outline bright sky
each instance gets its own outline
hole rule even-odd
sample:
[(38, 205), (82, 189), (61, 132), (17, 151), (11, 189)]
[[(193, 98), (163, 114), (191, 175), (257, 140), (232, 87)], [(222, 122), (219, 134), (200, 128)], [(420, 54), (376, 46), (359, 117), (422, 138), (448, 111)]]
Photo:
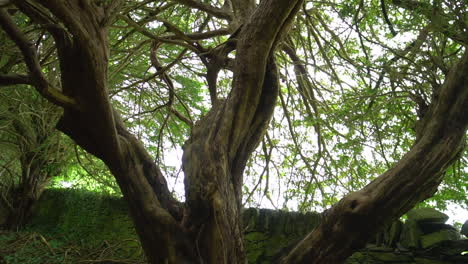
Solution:
[[(450, 217), (447, 223), (452, 225), (456, 222), (463, 224), (468, 218), (468, 210), (464, 209), (459, 205), (453, 203), (449, 203), (447, 210), (442, 211)], [(180, 169), (181, 164), (182, 154), (182, 150), (178, 149), (171, 152), (167, 153), (165, 161), (167, 166), (173, 166)], [(171, 189), (172, 188), (182, 198), (184, 194), (183, 177), (183, 172), (180, 172), (179, 176), (176, 179), (172, 178), (167, 178)], [(275, 209), (275, 208), (269, 199), (262, 197), (260, 203), (261, 207), (264, 208)], [(287, 204), (292, 208), (297, 208), (298, 201), (292, 200)], [(276, 206), (280, 206), (283, 202), (283, 195), (278, 195), (278, 200)], [(278, 183), (272, 183), (271, 187), (277, 186)], [(368, 158), (372, 158), (371, 154)], [(271, 180), (275, 181), (275, 179)]]
[(447, 207), (449, 208), (443, 212), (448, 215), (450, 217), (447, 223), (450, 224), (452, 224), (456, 222), (463, 224), (466, 221), (468, 221), (468, 210), (461, 208), (461, 206), (456, 204), (451, 204)]

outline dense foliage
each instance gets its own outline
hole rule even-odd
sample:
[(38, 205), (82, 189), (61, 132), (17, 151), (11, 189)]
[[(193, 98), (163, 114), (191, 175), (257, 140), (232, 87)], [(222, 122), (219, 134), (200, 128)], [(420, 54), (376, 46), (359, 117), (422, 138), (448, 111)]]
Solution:
[[(280, 100), (268, 133), (249, 162), (246, 172), (248, 176), (244, 190), (244, 205), (249, 206), (271, 206), (284, 209), (319, 210), (334, 203), (344, 194), (361, 188), (372, 179), (387, 169), (407, 151), (415, 139), (414, 126), (419, 114), (424, 111), (454, 60), (461, 54), (465, 41), (449, 36), (458, 34), (458, 24), (466, 14), (462, 2), (439, 2), (440, 21), (431, 20), (427, 14), (429, 6), (423, 2), (418, 10), (406, 10), (382, 1), (333, 2), (329, 1), (318, 4), (311, 2), (304, 5), (299, 16), (276, 56), (281, 66), (282, 87)], [(181, 165), (181, 146), (188, 137), (190, 126), (210, 108), (207, 80), (206, 58), (200, 55), (203, 50), (215, 47), (226, 41), (229, 31), (223, 21), (213, 20), (204, 12), (185, 8), (174, 3), (128, 2), (112, 27), (110, 34), (111, 46), (110, 69), (111, 95), (127, 124), (145, 144), (156, 160), (167, 165), (162, 167), (178, 197), (182, 198), (182, 189), (176, 186), (182, 184)], [(468, 204), (466, 193), (468, 179), (466, 151), (449, 170), (439, 191), (433, 199), (441, 209), (450, 201), (464, 206)], [(29, 22), (26, 18), (19, 16), (41, 55), (49, 77), (57, 78), (57, 63), (51, 37)], [(112, 179), (95, 159), (77, 149), (77, 166), (67, 173), (72, 177), (89, 176), (118, 192)], [(3, 72), (24, 71), (18, 53), (4, 35), (0, 67)], [(223, 69), (218, 81), (219, 92), (223, 97), (229, 92), (231, 73)], [(438, 25), (447, 21), (457, 21), (448, 32), (439, 32)], [(7, 107), (13, 99), (2, 97), (2, 106)], [(186, 43), (185, 34), (200, 40)], [(4, 108), (1, 115), (4, 120), (11, 119)], [(9, 158), (4, 156), (2, 166), (7, 166)], [(158, 41), (157, 54), (152, 39)], [(26, 113), (30, 109), (17, 109)], [(211, 32), (203, 35), (196, 32)]]
[[(278, 106), (267, 134), (249, 162), (244, 190), (244, 204), (251, 206), (271, 206), (285, 209), (320, 210), (333, 204), (346, 193), (360, 189), (375, 177), (391, 167), (411, 146), (416, 138), (414, 127), (419, 117), (430, 102), (434, 92), (443, 81), (447, 70), (463, 51), (463, 44), (434, 29), (435, 22), (423, 12), (410, 11), (379, 1), (335, 2), (306, 3), (277, 55), (281, 70), (282, 87)], [(171, 2), (156, 4), (150, 2), (136, 9), (129, 6), (129, 12), (118, 21), (110, 34), (116, 38), (111, 51), (111, 76), (116, 88), (111, 93), (128, 124), (146, 145), (160, 164), (171, 164), (162, 168), (174, 185), (182, 183), (181, 166), (181, 147), (189, 135), (189, 126), (210, 108), (206, 61), (201, 50), (215, 47), (226, 41), (226, 25), (221, 21), (206, 23), (210, 17), (203, 12), (184, 8)], [(466, 151), (448, 172), (440, 192), (433, 198), (442, 208), (449, 201), (467, 206), (467, 158)], [(465, 7), (461, 3), (441, 3), (446, 21), (459, 21)], [(207, 31), (220, 36), (199, 40), (189, 47), (179, 30), (186, 34)], [(219, 92), (223, 97), (229, 92), (231, 73), (223, 69), (218, 81)], [(151, 63), (151, 38), (163, 42), (156, 51), (163, 71)], [(382, 12), (382, 4), (389, 5), (388, 11)]]
[[(162, 207), (188, 230), (200, 228), (199, 218), (192, 223), (182, 221), (180, 210), (188, 209), (184, 217), (199, 217), (189, 208), (214, 208), (218, 205), (202, 193), (208, 188), (200, 175), (225, 173), (228, 193), (238, 191), (228, 181), (240, 174), (242, 206), (266, 206), (288, 210), (321, 211), (336, 203), (347, 194), (360, 190), (395, 165), (430, 130), (426, 126), (434, 115), (433, 111), (450, 72), (462, 58), (468, 44), (467, 6), (464, 0), (403, 0), (299, 1), (272, 37), (265, 32), (265, 41), (274, 58), (259, 58), (266, 61), (259, 78), (254, 71), (241, 75), (243, 67), (239, 59), (248, 45), (240, 41), (255, 28), (247, 13), (258, 5), (269, 6), (270, 1), (211, 1), (185, 0), (163, 1), (70, 1), (46, 1), (1, 1), (0, 64), (0, 86), (14, 86), (2, 91), (0, 114), (1, 138), (7, 138), (18, 116), (24, 117), (25, 127), (32, 132), (44, 127), (54, 139), (65, 140), (52, 129), (62, 112), (39, 99), (37, 94), (17, 85), (33, 85), (42, 96), (66, 109), (58, 127), (81, 145), (70, 149), (48, 150), (59, 144), (41, 140), (33, 151), (47, 155), (42, 170), (59, 165), (61, 169), (48, 174), (64, 181), (101, 188), (110, 193), (120, 193), (119, 187), (106, 166), (110, 167), (128, 199), (135, 193), (128, 175), (132, 168), (150, 185)], [(442, 208), (453, 202), (468, 210), (468, 153), (463, 146), (458, 152), (446, 172), (437, 194), (425, 202)], [(226, 125), (223, 120), (231, 120), (232, 133), (226, 141), (227, 165), (239, 164), (239, 170), (230, 167), (230, 172), (198, 169), (206, 153), (192, 159), (191, 153), (197, 153), (203, 130), (213, 131), (209, 123)], [(13, 149), (0, 154), (0, 175), (12, 182), (18, 181), (18, 163), (9, 162), (22, 152)], [(267, 97), (273, 95), (255, 92), (268, 86), (275, 76), (274, 63), (278, 66), (279, 93), (274, 112), (270, 119)], [(261, 81), (256, 91), (247, 84), (245, 90), (235, 81), (250, 74)], [(153, 181), (159, 183), (166, 177), (170, 194), (180, 201), (190, 200), (184, 209), (166, 195), (164, 185), (158, 190)], [(252, 91), (254, 112), (243, 115), (244, 103), (250, 99), (235, 101), (245, 95)], [(261, 125), (242, 119), (249, 115), (270, 120), (264, 136)], [(220, 110), (242, 108), (232, 118)], [(151, 155), (153, 172), (148, 173), (146, 150)], [(222, 206), (230, 209), (233, 198), (227, 195)], [(83, 10), (75, 15), (63, 7), (67, 5)], [(17, 104), (12, 109), (10, 93), (18, 97)], [(262, 38), (258, 42), (250, 44), (252, 48), (263, 47)], [(133, 139), (133, 135), (147, 149), (143, 151)], [(250, 156), (250, 141), (257, 147)], [(47, 120), (40, 115), (50, 108), (53, 113), (47, 112)], [(89, 17), (104, 17), (99, 23)], [(122, 156), (113, 156), (113, 146)], [(16, 136), (16, 146), (24, 140)], [(243, 158), (249, 158), (244, 170)], [(187, 157), (182, 165), (182, 151)]]

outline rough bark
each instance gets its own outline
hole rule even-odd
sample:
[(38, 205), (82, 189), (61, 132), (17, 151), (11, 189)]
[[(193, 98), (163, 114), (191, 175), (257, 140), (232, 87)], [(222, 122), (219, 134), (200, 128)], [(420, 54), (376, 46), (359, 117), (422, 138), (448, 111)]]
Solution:
[[(190, 139), (185, 146), (184, 163), (187, 202), (183, 206), (173, 199), (168, 190), (164, 176), (140, 142), (127, 130), (110, 104), (107, 88), (108, 43), (106, 25), (108, 11), (106, 6), (100, 6), (91, 1), (67, 1), (50, 0), (30, 2), (14, 1), (20, 10), (45, 27), (55, 39), (61, 69), (62, 89), (60, 96), (71, 99), (67, 104), (54, 97), (52, 101), (64, 107), (64, 114), (57, 127), (68, 135), (86, 150), (104, 161), (115, 177), (130, 208), (130, 212), (144, 249), (150, 263), (244, 263), (240, 217), (242, 174), (246, 161), (260, 139), (272, 114), (277, 95), (278, 86), (274, 61), (272, 56), (278, 37), (297, 11), (301, 1), (263, 1), (250, 18), (250, 9), (243, 10), (238, 20), (245, 23), (239, 35), (234, 73), (233, 89), (228, 98), (211, 110), (209, 114), (195, 125)], [(5, 23), (4, 29), (22, 50), (31, 74), (36, 77), (32, 82), (39, 89), (46, 90), (50, 88), (41, 73), (35, 53), (28, 48), (27, 38), (11, 23)], [(226, 12), (195, 1), (178, 1), (223, 17)], [(11, 22), (5, 12), (1, 16), (4, 21)], [(54, 17), (47, 16), (40, 10), (48, 10)]]
[(301, 241), (286, 257), (282, 259), (281, 263), (302, 263), (335, 264), (341, 263), (356, 250), (364, 246), (370, 236), (378, 231), (378, 227), (385, 225), (406, 212), (419, 202), (433, 195), (443, 178), (444, 171), (462, 148), (468, 125), (468, 86), (468, 50), (458, 63), (453, 66), (444, 83), (437, 98), (430, 107), (429, 111), (422, 120), (421, 128), (424, 132), (406, 155), (389, 170), (361, 190), (350, 194), (345, 197), (325, 213), (321, 224)]
[[(265, 130), (273, 111), (278, 93), (278, 80), (276, 74), (276, 68), (272, 54), (279, 35), (296, 11), (301, 2), (276, 1), (270, 2), (265, 1), (262, 6), (255, 11), (248, 23), (244, 25), (239, 35), (237, 47), (237, 54), (234, 69), (233, 91), (223, 103), (215, 105), (207, 115), (198, 122), (192, 130), (192, 134), (184, 147), (183, 166), (185, 175), (186, 201), (187, 208), (184, 225), (193, 234), (199, 255), (206, 256), (209, 263), (242, 263), (244, 259), (241, 224), (240, 219), (242, 187), (243, 182), (242, 175), (247, 159), (258, 143)], [(273, 23), (269, 19), (275, 12), (278, 19)]]
[[(158, 166), (137, 139), (129, 132), (112, 107), (108, 96), (107, 79), (108, 54), (107, 25), (109, 21), (109, 7), (82, 0), (43, 0), (39, 1), (14, 1), (21, 11), (46, 28), (55, 39), (61, 68), (62, 90), (51, 90), (41, 73), (34, 54), (28, 47), (27, 41), (8, 19), (6, 12), (0, 14), (3, 28), (21, 49), (29, 68), (32, 83), (51, 101), (64, 107), (65, 111), (58, 127), (86, 150), (104, 161), (115, 177), (130, 208), (130, 212), (144, 249), (150, 263), (245, 263), (240, 217), (243, 171), (247, 160), (261, 138), (272, 115), (278, 92), (278, 82), (273, 53), (277, 43), (288, 27), (301, 5), (302, 0), (264, 0), (253, 10), (253, 0), (231, 0), (223, 10), (195, 0), (176, 0), (178, 2), (242, 25), (236, 33), (236, 57), (234, 62), (232, 89), (228, 97), (216, 103), (206, 116), (194, 125), (190, 138), (184, 146), (183, 165), (185, 179), (186, 203), (181, 205), (171, 196), (165, 179)], [(360, 247), (379, 224), (399, 216), (422, 199), (433, 193), (441, 179), (442, 172), (457, 151), (466, 129), (468, 111), (463, 107), (467, 102), (467, 79), (461, 74), (467, 71), (467, 55), (461, 63), (454, 67), (444, 86), (425, 127), (427, 132), (398, 164), (361, 191), (348, 195), (328, 212), (320, 227), (308, 236), (284, 259), (282, 263), (340, 263), (354, 250)], [(54, 17), (46, 16), (40, 11), (46, 9)]]

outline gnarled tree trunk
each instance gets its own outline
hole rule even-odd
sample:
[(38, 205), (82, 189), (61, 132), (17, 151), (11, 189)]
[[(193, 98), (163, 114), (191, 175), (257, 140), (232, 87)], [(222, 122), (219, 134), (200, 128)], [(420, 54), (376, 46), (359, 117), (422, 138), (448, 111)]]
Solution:
[[(247, 160), (261, 138), (272, 115), (278, 93), (278, 82), (274, 57), (275, 46), (302, 5), (302, 0), (262, 0), (258, 6), (251, 0), (229, 0), (231, 12), (209, 6), (200, 1), (175, 0), (180, 3), (209, 12), (214, 16), (231, 20), (237, 26), (234, 34), (236, 57), (234, 61), (232, 89), (227, 99), (216, 98), (216, 92), (211, 92), (214, 107), (193, 127), (191, 135), (184, 147), (183, 164), (185, 179), (186, 203), (179, 203), (170, 195), (165, 178), (142, 145), (127, 129), (111, 106), (107, 86), (108, 46), (107, 27), (111, 20), (114, 5), (101, 6), (91, 1), (65, 0), (14, 1), (20, 10), (47, 29), (56, 41), (62, 76), (62, 91), (53, 88), (43, 76), (35, 54), (23, 33), (17, 29), (7, 13), (2, 9), (0, 16), (1, 25), (21, 50), (35, 86), (46, 98), (66, 109), (58, 127), (86, 150), (103, 160), (115, 177), (129, 206), (131, 215), (146, 254), (150, 263), (245, 263), (240, 212), (244, 168)], [(466, 56), (452, 71), (426, 122), (425, 134), (405, 157), (393, 168), (359, 192), (350, 194), (330, 210), (320, 227), (310, 234), (283, 259), (283, 263), (340, 263), (368, 239), (379, 223), (397, 217), (434, 191), (441, 178), (441, 173), (459, 149), (467, 124), (467, 82), (462, 73), (466, 72), (468, 62)], [(41, 9), (47, 9), (60, 23), (55, 23), (41, 13)], [(211, 85), (216, 83), (213, 77)]]
[(107, 10), (89, 1), (37, 1), (37, 5), (48, 10), (68, 27), (66, 31), (58, 26), (50, 27), (46, 18), (28, 3), (17, 1), (17, 5), (23, 12), (48, 28), (56, 42), (60, 62), (63, 91), (57, 95), (40, 71), (35, 52), (29, 47), (25, 36), (16, 28), (6, 12), (2, 13), (2, 26), (22, 51), (38, 90), (52, 101), (64, 107), (65, 112), (57, 126), (86, 150), (103, 160), (115, 177), (129, 206), (132, 217), (146, 254), (151, 263), (246, 263), (243, 249), (241, 217), (242, 174), (247, 160), (263, 135), (274, 108), (278, 91), (278, 82), (273, 55), (274, 50), (282, 32), (292, 20), (302, 1), (264, 1), (253, 11), (254, 1), (236, 1), (233, 7), (237, 14), (236, 21), (244, 23), (237, 33), (237, 50), (232, 91), (226, 100), (219, 100), (211, 111), (195, 125), (184, 149), (183, 165), (186, 176), (186, 202), (182, 206), (169, 193), (166, 182), (158, 167), (137, 139), (129, 133), (110, 104), (107, 88), (108, 43), (107, 38)]

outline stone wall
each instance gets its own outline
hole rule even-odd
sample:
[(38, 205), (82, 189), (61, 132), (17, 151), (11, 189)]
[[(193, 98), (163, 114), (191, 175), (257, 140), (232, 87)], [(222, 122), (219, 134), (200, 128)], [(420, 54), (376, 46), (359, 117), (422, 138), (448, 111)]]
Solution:
[[(399, 221), (394, 222), (380, 233), (362, 250), (356, 253), (348, 259), (347, 264), (384, 264), (388, 263), (401, 264), (468, 264), (468, 254), (462, 255), (463, 251), (468, 253), (468, 239), (462, 239), (462, 235), (452, 226), (445, 224), (449, 216), (430, 208), (423, 208), (410, 211), (405, 222)], [(288, 212), (263, 209), (248, 209), (244, 210), (245, 236), (247, 247), (247, 255), (250, 263), (272, 263), (283, 252), (288, 250), (306, 234), (318, 224), (321, 215), (314, 213), (301, 214), (296, 212)], [(466, 236), (467, 222), (462, 229)]]
[(277, 210), (249, 208), (244, 210), (243, 215), (244, 228), (247, 256), (250, 263), (271, 263), (280, 255), (289, 249), (318, 224), (320, 219), (320, 214), (316, 213), (307, 213), (289, 212)]
[[(468, 254), (462, 255), (464, 251), (468, 253), (468, 221), (463, 227), (461, 233), (452, 226), (445, 224), (448, 217), (444, 214), (429, 208), (413, 210), (407, 214), (408, 218), (405, 222), (398, 221), (386, 228), (371, 241), (366, 248), (356, 253), (348, 259), (347, 264), (445, 264), (468, 264)], [(133, 244), (136, 239), (135, 232), (127, 215), (125, 204), (122, 200), (114, 197), (98, 195), (89, 192), (66, 190), (47, 190), (36, 207), (30, 226), (33, 230), (60, 233), (73, 239), (88, 240), (84, 243), (96, 241), (114, 240), (133, 241), (127, 248), (134, 250), (139, 250), (138, 245)], [(317, 213), (302, 213), (250, 208), (245, 209), (243, 215), (247, 255), (250, 263), (273, 263), (282, 253), (286, 252), (319, 223), (321, 216)]]

